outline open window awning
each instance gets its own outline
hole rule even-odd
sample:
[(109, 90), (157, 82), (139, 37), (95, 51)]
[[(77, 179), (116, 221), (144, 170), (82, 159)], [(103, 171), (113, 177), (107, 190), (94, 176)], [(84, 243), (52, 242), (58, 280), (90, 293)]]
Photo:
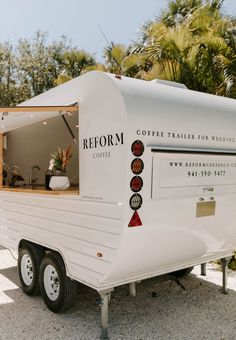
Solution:
[(30, 125), (39, 122), (68, 113), (73, 113), (78, 111), (78, 105), (74, 105), (44, 106), (28, 106), (21, 105), (13, 107), (0, 107), (0, 134), (22, 127)]
[(75, 112), (78, 110), (78, 106), (80, 90), (80, 76), (65, 83), (55, 87), (20, 104), (14, 107), (0, 107), (0, 134), (22, 127), (29, 125), (55, 117), (65, 114), (67, 112)]

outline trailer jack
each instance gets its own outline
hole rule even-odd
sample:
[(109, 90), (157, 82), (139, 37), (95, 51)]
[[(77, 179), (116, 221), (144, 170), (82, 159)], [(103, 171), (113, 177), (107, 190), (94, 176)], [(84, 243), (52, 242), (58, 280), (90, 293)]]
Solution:
[[(228, 294), (227, 285), (227, 272), (228, 264), (231, 258), (232, 257), (225, 257), (227, 258), (222, 258), (220, 259), (222, 267), (222, 293), (224, 294)], [(201, 266), (201, 276), (206, 276), (206, 263), (202, 263)]]
[(99, 337), (103, 340), (107, 340), (109, 339), (108, 332), (108, 308), (111, 296), (111, 291), (112, 293), (113, 289), (106, 289), (108, 290), (100, 291), (99, 294), (101, 298), (101, 324), (102, 328), (101, 337)]
[(227, 287), (227, 272), (228, 264), (231, 258), (232, 257), (226, 257), (228, 258), (223, 258), (221, 259), (222, 269), (222, 293), (224, 294), (228, 294)]
[(206, 263), (202, 263), (201, 266), (201, 276), (206, 276)]

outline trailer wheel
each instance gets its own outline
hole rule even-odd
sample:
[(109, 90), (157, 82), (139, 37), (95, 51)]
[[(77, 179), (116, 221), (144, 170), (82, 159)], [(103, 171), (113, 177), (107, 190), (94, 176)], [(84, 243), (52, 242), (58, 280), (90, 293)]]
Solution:
[(41, 293), (44, 301), (47, 306), (51, 311), (55, 313), (62, 312), (66, 311), (74, 305), (78, 298), (78, 286), (77, 282), (72, 280), (66, 276), (66, 272), (65, 268), (64, 263), (60, 255), (54, 252), (50, 252), (45, 255), (42, 261), (40, 268), (40, 283)]
[(28, 295), (35, 296), (40, 294), (39, 275), (39, 270), (41, 261), (44, 253), (43, 249), (34, 244), (27, 243), (22, 246), (19, 250), (18, 263), (18, 271), (19, 277), (23, 291)]
[(175, 277), (177, 278), (181, 278), (186, 276), (190, 274), (194, 267), (192, 266), (193, 267), (186, 268), (172, 272), (171, 271), (170, 275)]

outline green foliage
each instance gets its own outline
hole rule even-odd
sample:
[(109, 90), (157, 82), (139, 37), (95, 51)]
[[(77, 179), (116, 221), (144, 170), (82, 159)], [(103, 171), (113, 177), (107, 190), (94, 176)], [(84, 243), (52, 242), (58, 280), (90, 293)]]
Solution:
[(229, 266), (228, 267), (233, 270), (236, 270), (236, 259), (234, 255), (234, 258), (231, 259), (229, 263)]
[(138, 70), (136, 76), (149, 80), (156, 78), (171, 80), (178, 82), (184, 83), (189, 89), (232, 97), (236, 99), (236, 69), (235, 56), (236, 52), (235, 35), (235, 19), (230, 18), (222, 15), (220, 9), (222, 5), (223, 1), (217, 0), (208, 1), (198, 0), (177, 0), (170, 1), (167, 8), (160, 17), (144, 25), (138, 42), (130, 49), (131, 53), (141, 55), (147, 67)]
[(96, 63), (95, 58), (90, 54), (72, 47), (66, 37), (63, 37), (57, 42), (48, 43), (48, 33), (36, 32), (32, 41), (25, 39), (21, 39), (18, 43), (16, 47), (6, 43), (0, 44), (0, 105), (14, 105), (50, 89), (51, 88), (85, 72), (87, 67), (95, 67)]
[(233, 257), (232, 258), (229, 262), (228, 267), (233, 270), (236, 271), (236, 252), (235, 252)]
[(168, 8), (162, 12), (162, 14), (161, 19), (164, 24), (169, 27), (173, 27), (177, 24), (175, 23), (183, 22), (190, 14), (194, 12), (195, 9), (201, 7), (204, 3), (204, 1), (200, 0), (177, 0), (175, 1), (170, 1), (168, 5)]
[[(236, 252), (234, 252), (234, 254), (230, 260), (228, 264), (228, 268), (230, 268), (232, 270), (236, 271)], [(222, 265), (222, 263), (220, 259), (213, 262), (217, 263), (215, 264)]]
[(232, 98), (236, 98), (236, 56), (233, 56), (232, 59), (228, 59), (228, 58), (222, 55), (219, 55), (215, 60), (215, 62), (221, 70), (223, 70), (224, 77), (220, 88), (219, 89), (219, 94), (221, 94), (220, 92), (227, 94), (225, 95)]
[(133, 46), (127, 47), (123, 45), (119, 44), (112, 43), (106, 47), (104, 52), (105, 64), (105, 68), (107, 72), (109, 72), (124, 75), (130, 77), (143, 78), (145, 71), (150, 68), (146, 65), (150, 64), (149, 60), (148, 62), (145, 54), (139, 51), (139, 46)]
[(73, 78), (78, 76), (88, 67), (93, 66), (97, 63), (96, 62), (94, 57), (88, 53), (82, 50), (78, 51), (78, 50), (74, 48), (67, 51), (63, 54), (63, 60), (65, 71), (67, 75), (72, 77)]
[(21, 83), (28, 84), (32, 95), (36, 95), (48, 90), (56, 84), (80, 75), (82, 70), (87, 66), (94, 65), (95, 63), (94, 57), (85, 52), (69, 47), (69, 43), (65, 37), (63, 37), (57, 42), (50, 44), (47, 43), (47, 34), (39, 32), (37, 32), (32, 43), (27, 40), (21, 40), (18, 45), (18, 57), (17, 59), (20, 71), (19, 74)]

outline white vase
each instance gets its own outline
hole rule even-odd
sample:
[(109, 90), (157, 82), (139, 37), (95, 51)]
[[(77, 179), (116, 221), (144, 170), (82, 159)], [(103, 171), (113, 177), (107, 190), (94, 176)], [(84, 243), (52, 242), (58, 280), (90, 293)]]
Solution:
[(70, 186), (69, 178), (66, 176), (52, 176), (50, 180), (49, 187), (53, 190), (67, 190)]

